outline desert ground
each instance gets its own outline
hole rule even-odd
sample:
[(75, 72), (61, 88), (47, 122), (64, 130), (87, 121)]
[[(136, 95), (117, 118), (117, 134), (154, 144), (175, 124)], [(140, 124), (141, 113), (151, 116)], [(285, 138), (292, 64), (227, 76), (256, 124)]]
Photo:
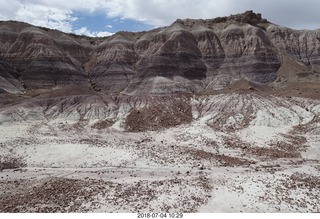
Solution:
[(247, 90), (215, 95), (130, 96), (92, 95), (70, 95), (55, 97), (20, 97), (24, 100), (3, 103), (0, 110), (0, 212), (176, 212), (190, 213), (203, 212), (207, 213), (220, 212), (320, 212), (320, 100), (301, 97), (290, 97)]

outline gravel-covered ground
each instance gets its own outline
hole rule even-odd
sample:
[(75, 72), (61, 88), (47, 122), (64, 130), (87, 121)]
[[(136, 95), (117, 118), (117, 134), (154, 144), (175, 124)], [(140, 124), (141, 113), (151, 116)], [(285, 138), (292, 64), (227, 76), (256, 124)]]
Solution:
[(247, 91), (230, 94), (194, 96), (154, 97), (103, 97), (71, 96), (64, 98), (37, 100), (29, 100), (23, 103), (7, 105), (0, 110), (0, 212), (209, 212), (320, 212), (320, 101), (310, 99), (267, 95), (260, 93)]

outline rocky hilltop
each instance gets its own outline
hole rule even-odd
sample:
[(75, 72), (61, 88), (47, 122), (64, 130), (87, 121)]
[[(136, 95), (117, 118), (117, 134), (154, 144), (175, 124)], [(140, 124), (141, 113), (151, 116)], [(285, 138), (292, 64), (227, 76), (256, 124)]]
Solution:
[(295, 87), (295, 83), (308, 83), (317, 84), (320, 80), (320, 30), (295, 30), (273, 24), (250, 10), (245, 13), (205, 20), (179, 19), (169, 26), (143, 32), (119, 32), (109, 37), (103, 38), (93, 38), (64, 33), (19, 22), (11, 21), (0, 22), (0, 92), (18, 93), (22, 91), (29, 91), (39, 89), (54, 89), (72, 86), (76, 86), (97, 92), (131, 94), (159, 94), (212, 92), (230, 89), (240, 81), (245, 81), (253, 86), (266, 86), (274, 88)]

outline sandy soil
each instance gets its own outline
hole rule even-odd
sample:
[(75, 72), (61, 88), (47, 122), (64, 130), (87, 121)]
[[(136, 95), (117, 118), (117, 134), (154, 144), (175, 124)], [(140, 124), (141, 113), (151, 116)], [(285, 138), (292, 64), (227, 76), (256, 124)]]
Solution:
[(320, 212), (320, 101), (313, 99), (267, 95), (262, 93), (248, 91), (228, 94), (195, 96), (177, 96), (165, 100), (161, 97), (145, 98), (78, 96), (42, 100), (32, 99), (23, 103), (7, 105), (0, 109), (0, 212), (186, 212)]

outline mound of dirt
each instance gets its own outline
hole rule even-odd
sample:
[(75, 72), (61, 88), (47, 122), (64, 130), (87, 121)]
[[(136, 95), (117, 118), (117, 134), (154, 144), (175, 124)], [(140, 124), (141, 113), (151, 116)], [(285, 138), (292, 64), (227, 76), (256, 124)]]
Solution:
[(183, 124), (189, 124), (192, 120), (192, 111), (189, 97), (185, 96), (180, 98), (174, 97), (158, 97), (153, 99), (144, 107), (132, 110), (127, 117), (125, 123), (125, 127), (126, 131), (132, 132), (153, 131), (171, 127)]

